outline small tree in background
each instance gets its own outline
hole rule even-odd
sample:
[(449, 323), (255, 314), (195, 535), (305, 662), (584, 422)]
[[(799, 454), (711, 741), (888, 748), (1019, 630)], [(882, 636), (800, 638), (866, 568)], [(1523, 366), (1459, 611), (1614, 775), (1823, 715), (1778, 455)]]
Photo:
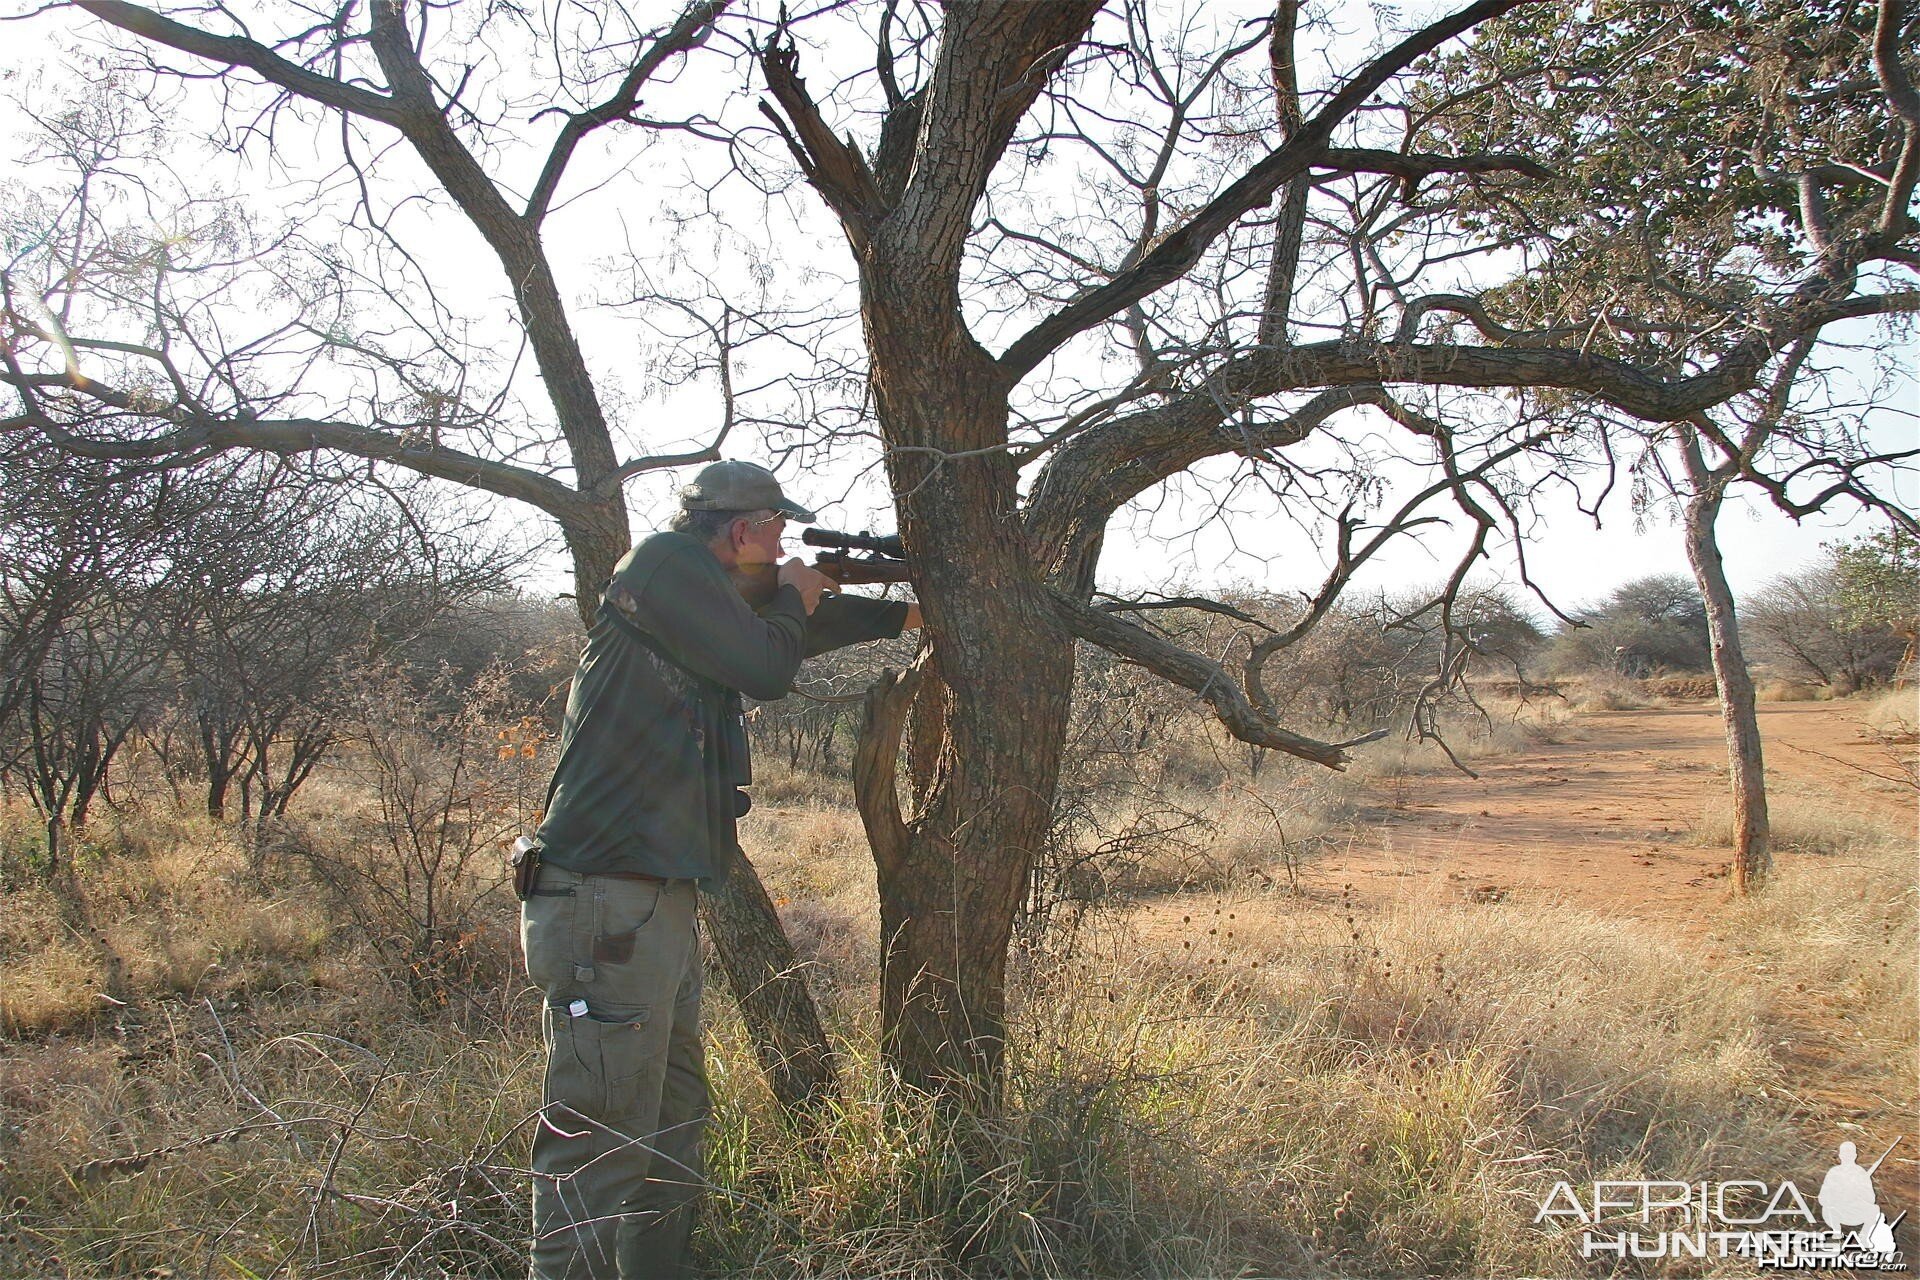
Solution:
[[(1897, 348), (1903, 318), (1917, 311), (1914, 199), (1920, 176), (1920, 97), (1908, 59), (1920, 40), (1920, 23), (1901, 0), (1761, 0), (1734, 6), (1625, 5), (1597, 11), (1532, 6), (1515, 15), (1500, 35), (1448, 56), (1432, 97), (1435, 142), (1457, 146), (1516, 131), (1541, 139), (1536, 153), (1554, 172), (1548, 180), (1506, 192), (1465, 190), (1471, 218), (1503, 232), (1518, 251), (1555, 265), (1505, 282), (1460, 313), (1486, 336), (1548, 344), (1575, 333), (1588, 359), (1626, 358), (1676, 387), (1702, 385), (1741, 371), (1727, 394), (1624, 416), (1590, 400), (1570, 399), (1552, 409), (1567, 429), (1584, 435), (1608, 469), (1631, 457), (1636, 502), (1673, 501), (1706, 619), (1711, 664), (1726, 734), (1735, 844), (1733, 883), (1740, 893), (1760, 884), (1771, 869), (1764, 766), (1753, 685), (1716, 531), (1719, 513), (1734, 487), (1751, 486), (1793, 517), (1848, 507), (1879, 513), (1913, 532), (1920, 525), (1900, 501), (1903, 475), (1920, 452), (1874, 406), (1891, 395), (1892, 379), (1863, 377), (1828, 356), (1835, 338)], [(1665, 79), (1657, 90), (1636, 79), (1650, 70)]]
[(1901, 524), (1846, 543), (1830, 545), (1838, 600), (1848, 625), (1856, 629), (1883, 628), (1905, 640), (1900, 668), (1910, 667), (1920, 635), (1920, 536)]
[(295, 840), (294, 848), (418, 1007), (437, 1008), (482, 992), (510, 989), (511, 942), (482, 939), (489, 922), (485, 902), (505, 876), (499, 847), (531, 826), (542, 804), (552, 763), (543, 748), (549, 736), (537, 713), (513, 696), (509, 665), (499, 665), (466, 682), (445, 669), (424, 688), (391, 667), (361, 669), (339, 691), (338, 731), (355, 746), (350, 767), (374, 800), (370, 812), (346, 816), (347, 840)]
[(1700, 673), (1710, 669), (1705, 609), (1695, 586), (1685, 575), (1658, 573), (1621, 584), (1599, 602), (1576, 609), (1551, 644), (1547, 656), (1548, 666), (1557, 673), (1606, 672), (1637, 678), (1663, 673)]
[(136, 476), (107, 466), (17, 452), (0, 461), (0, 774), (26, 791), (47, 822), (49, 873), (62, 865), (64, 833), (84, 825), (129, 740), (151, 734), (172, 780), (201, 778), (208, 812), (227, 817), (236, 791), (240, 818), (278, 816), (339, 736), (336, 714), (345, 672), (395, 650), (455, 603), (502, 586), (512, 560), (495, 543), (456, 532), (448, 512), (405, 509), (384, 495), (355, 495), (249, 460)]
[[(1912, 539), (1897, 530), (1848, 542), (1827, 544), (1825, 558), (1808, 571), (1776, 577), (1745, 603), (1745, 620), (1754, 637), (1756, 656), (1791, 678), (1810, 681), (1844, 695), (1895, 678), (1911, 639), (1913, 615), (1920, 586), (1911, 556)], [(1900, 557), (1902, 546), (1909, 549), (1904, 566)]]
[(380, 664), (461, 603), (504, 589), (514, 561), (497, 543), (456, 525), (449, 513), (405, 509), (381, 495), (356, 495), (331, 486), (297, 486), (269, 471), (235, 486), (181, 532), (201, 552), (182, 568), (168, 603), (180, 621), (176, 643), (184, 717), (191, 723), (212, 816), (283, 817), (294, 794), (340, 737), (341, 692), (353, 670)]
[(84, 826), (115, 760), (131, 736), (157, 716), (169, 697), (168, 663), (178, 631), (177, 613), (163, 604), (179, 572), (196, 552), (182, 531), (218, 497), (218, 476), (147, 476), (132, 484), (117, 484), (91, 466), (47, 465), (46, 458), (28, 455), (0, 458), (0, 777), (24, 789), (46, 824), (46, 874), (53, 879), (64, 867), (66, 832)]

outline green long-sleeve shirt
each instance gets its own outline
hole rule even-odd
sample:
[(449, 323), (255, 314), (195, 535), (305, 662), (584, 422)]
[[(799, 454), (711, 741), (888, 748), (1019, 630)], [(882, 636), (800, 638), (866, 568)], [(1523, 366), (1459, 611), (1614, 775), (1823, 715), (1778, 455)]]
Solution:
[(737, 789), (752, 780), (739, 695), (768, 701), (786, 695), (802, 658), (861, 641), (898, 635), (906, 618), (906, 604), (845, 596), (824, 597), (810, 618), (796, 589), (782, 586), (758, 614), (748, 607), (711, 551), (688, 535), (660, 532), (640, 542), (616, 567), (573, 680), (546, 812), (536, 837), (545, 860), (578, 873), (636, 872), (671, 878), (698, 878), (712, 888), (725, 878), (736, 844)]

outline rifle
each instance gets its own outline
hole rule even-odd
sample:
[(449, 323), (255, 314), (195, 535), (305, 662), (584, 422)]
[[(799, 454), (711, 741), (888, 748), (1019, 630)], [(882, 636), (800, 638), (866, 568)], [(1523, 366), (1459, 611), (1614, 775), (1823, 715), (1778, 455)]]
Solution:
[[(829, 549), (817, 556), (814, 567), (840, 585), (910, 582), (902, 544), (898, 535), (851, 534), (809, 527), (801, 534), (805, 544)], [(777, 589), (777, 565), (766, 564), (747, 569), (735, 568), (728, 574), (750, 606), (756, 610), (765, 607)], [(866, 555), (854, 555), (854, 551), (865, 551)]]
[(903, 546), (899, 535), (874, 535), (865, 531), (855, 534), (817, 528), (806, 528), (802, 534), (802, 541), (809, 546), (825, 549), (815, 559), (814, 568), (842, 585), (910, 582)]

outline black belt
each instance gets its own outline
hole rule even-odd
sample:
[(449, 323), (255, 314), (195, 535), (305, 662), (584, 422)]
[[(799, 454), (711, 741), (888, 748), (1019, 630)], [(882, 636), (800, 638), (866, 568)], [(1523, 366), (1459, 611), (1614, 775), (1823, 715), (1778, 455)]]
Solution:
[(668, 885), (674, 883), (676, 879), (640, 872), (606, 871), (607, 872), (588, 873), (610, 878)]

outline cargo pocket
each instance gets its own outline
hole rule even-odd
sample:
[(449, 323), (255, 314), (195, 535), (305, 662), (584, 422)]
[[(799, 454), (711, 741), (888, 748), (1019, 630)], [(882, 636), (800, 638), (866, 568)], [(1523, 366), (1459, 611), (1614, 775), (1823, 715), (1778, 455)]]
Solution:
[[(621, 1018), (570, 1015), (566, 1009), (548, 1008), (544, 1012), (549, 1035), (546, 1096), (549, 1103), (561, 1103), (587, 1118), (607, 1125), (648, 1111), (657, 1103), (658, 1081), (664, 1077), (664, 1039), (651, 1031), (651, 1010), (644, 1008)], [(647, 1088), (648, 1077), (656, 1078), (653, 1088)]]
[(577, 1020), (592, 1024), (597, 1039), (605, 1086), (606, 1114), (613, 1120), (643, 1115), (650, 1122), (656, 1111), (665, 1073), (666, 1037), (651, 1026), (651, 1010), (644, 1008), (620, 1020), (589, 1017)]

